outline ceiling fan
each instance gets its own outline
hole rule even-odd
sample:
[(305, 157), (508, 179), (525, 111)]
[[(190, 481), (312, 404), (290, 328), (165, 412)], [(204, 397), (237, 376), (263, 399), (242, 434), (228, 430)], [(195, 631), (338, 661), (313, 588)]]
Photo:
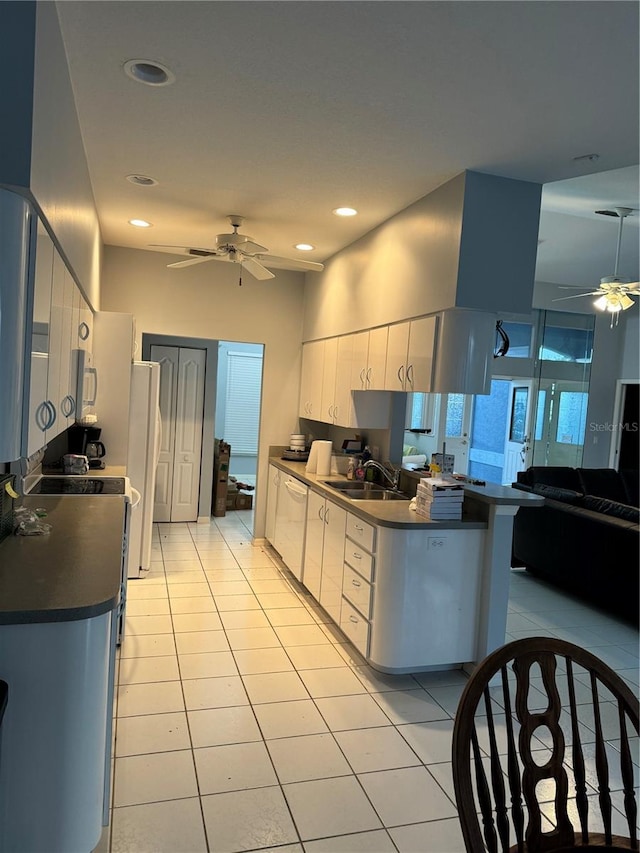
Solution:
[(238, 229), (243, 225), (244, 217), (237, 215), (228, 215), (228, 219), (233, 229), (232, 233), (217, 234), (215, 249), (153, 245), (164, 248), (179, 248), (192, 257), (185, 260), (168, 264), (168, 268), (178, 269), (212, 260), (225, 261), (239, 264), (257, 280), (267, 280), (276, 277), (267, 267), (301, 271), (323, 271), (324, 264), (304, 260), (280, 257), (269, 254), (267, 248), (253, 241), (251, 237), (239, 233)]
[(619, 224), (614, 272), (612, 276), (606, 276), (600, 279), (600, 284), (596, 290), (552, 300), (561, 301), (589, 296), (599, 296), (593, 303), (599, 310), (611, 312), (611, 327), (617, 324), (620, 312), (628, 309), (636, 304), (631, 296), (640, 296), (640, 281), (632, 282), (625, 278), (620, 277), (618, 273), (623, 223), (625, 218), (634, 213), (632, 209), (624, 207), (617, 207), (611, 210), (599, 210), (594, 213), (619, 218)]

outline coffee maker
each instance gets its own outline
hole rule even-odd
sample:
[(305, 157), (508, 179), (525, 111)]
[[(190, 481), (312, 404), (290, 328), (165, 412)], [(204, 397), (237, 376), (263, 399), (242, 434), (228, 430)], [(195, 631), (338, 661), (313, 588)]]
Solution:
[(87, 457), (90, 469), (103, 469), (105, 466), (103, 459), (106, 453), (105, 444), (99, 440), (101, 433), (101, 428), (94, 426), (85, 426), (77, 423), (70, 427), (68, 432), (69, 438), (69, 452), (84, 455)]

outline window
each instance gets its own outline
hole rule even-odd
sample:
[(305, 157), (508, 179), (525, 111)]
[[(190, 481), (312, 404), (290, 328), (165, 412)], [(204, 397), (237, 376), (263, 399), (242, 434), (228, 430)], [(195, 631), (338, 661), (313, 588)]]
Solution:
[(545, 361), (562, 361), (580, 363), (590, 363), (592, 358), (593, 340), (593, 331), (589, 329), (555, 327), (547, 325), (544, 330), (543, 342), (540, 348), (539, 358)]
[(561, 444), (580, 445), (584, 444), (588, 397), (588, 393), (582, 392), (560, 391), (556, 437), (556, 442)]
[(529, 388), (525, 386), (523, 387), (514, 387), (513, 392), (509, 437), (509, 441), (523, 443), (525, 439), (526, 422)]
[(256, 455), (258, 450), (258, 434), (261, 392), (262, 358), (260, 354), (229, 351), (228, 356), (228, 372), (225, 405), (224, 436), (226, 441), (231, 444), (233, 455)]
[(517, 322), (503, 321), (502, 327), (509, 339), (509, 349), (507, 353), (507, 358), (527, 358), (531, 357), (531, 350), (532, 334), (533, 328), (531, 323), (521, 323)]
[(461, 437), (463, 432), (464, 398), (464, 394), (452, 393), (447, 395), (445, 434), (446, 437)]
[(546, 390), (539, 390), (538, 392), (536, 413), (535, 420), (535, 428), (534, 437), (535, 441), (541, 441), (543, 437), (546, 396)]
[(438, 405), (439, 395), (416, 392), (408, 394), (407, 405), (407, 429), (432, 433), (438, 414)]

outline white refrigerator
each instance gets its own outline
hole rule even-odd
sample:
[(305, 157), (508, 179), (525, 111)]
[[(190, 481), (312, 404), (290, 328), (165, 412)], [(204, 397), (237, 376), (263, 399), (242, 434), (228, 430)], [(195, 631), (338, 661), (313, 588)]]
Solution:
[(130, 480), (134, 497), (132, 507), (128, 554), (128, 578), (137, 578), (150, 568), (152, 531), (156, 475), (161, 439), (161, 423), (159, 406), (160, 366), (157, 362), (134, 362), (132, 366), (127, 464), (127, 475)]

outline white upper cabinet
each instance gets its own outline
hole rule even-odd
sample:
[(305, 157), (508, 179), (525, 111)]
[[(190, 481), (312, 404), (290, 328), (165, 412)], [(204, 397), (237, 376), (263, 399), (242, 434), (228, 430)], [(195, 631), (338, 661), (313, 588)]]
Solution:
[(406, 381), (409, 334), (409, 322), (391, 325), (388, 329), (388, 335), (387, 354), (384, 386), (386, 390), (402, 391), (406, 390), (405, 385)]
[(93, 326), (94, 320), (93, 313), (78, 288), (77, 293), (79, 300), (79, 310), (78, 323), (76, 329), (76, 342), (73, 346), (88, 351), (92, 351), (93, 347)]
[(338, 363), (338, 338), (332, 338), (324, 341), (324, 361), (322, 385), (320, 416), (316, 419), (328, 423), (336, 423), (336, 374)]
[(303, 345), (302, 356), (301, 385), (300, 394), (299, 417), (321, 420), (324, 355), (325, 340), (308, 342)]
[(406, 391), (429, 393), (432, 389), (435, 345), (436, 316), (427, 316), (410, 322), (406, 378)]
[(47, 442), (47, 429), (52, 430), (55, 418), (51, 403), (48, 399), (48, 381), (51, 339), (50, 329), (54, 246), (52, 241), (43, 225), (38, 221), (36, 244), (33, 303), (33, 316), (30, 365), (29, 370), (29, 397), (27, 446), (25, 455), (30, 455), (38, 450)]
[(385, 326), (353, 334), (349, 336), (352, 340), (352, 350), (351, 389), (356, 390), (385, 390), (385, 371), (387, 355), (387, 349), (388, 327)]
[(432, 388), (436, 317), (430, 316), (407, 322), (388, 326), (387, 357), (385, 375), (385, 386), (387, 390), (403, 391), (430, 392)]

